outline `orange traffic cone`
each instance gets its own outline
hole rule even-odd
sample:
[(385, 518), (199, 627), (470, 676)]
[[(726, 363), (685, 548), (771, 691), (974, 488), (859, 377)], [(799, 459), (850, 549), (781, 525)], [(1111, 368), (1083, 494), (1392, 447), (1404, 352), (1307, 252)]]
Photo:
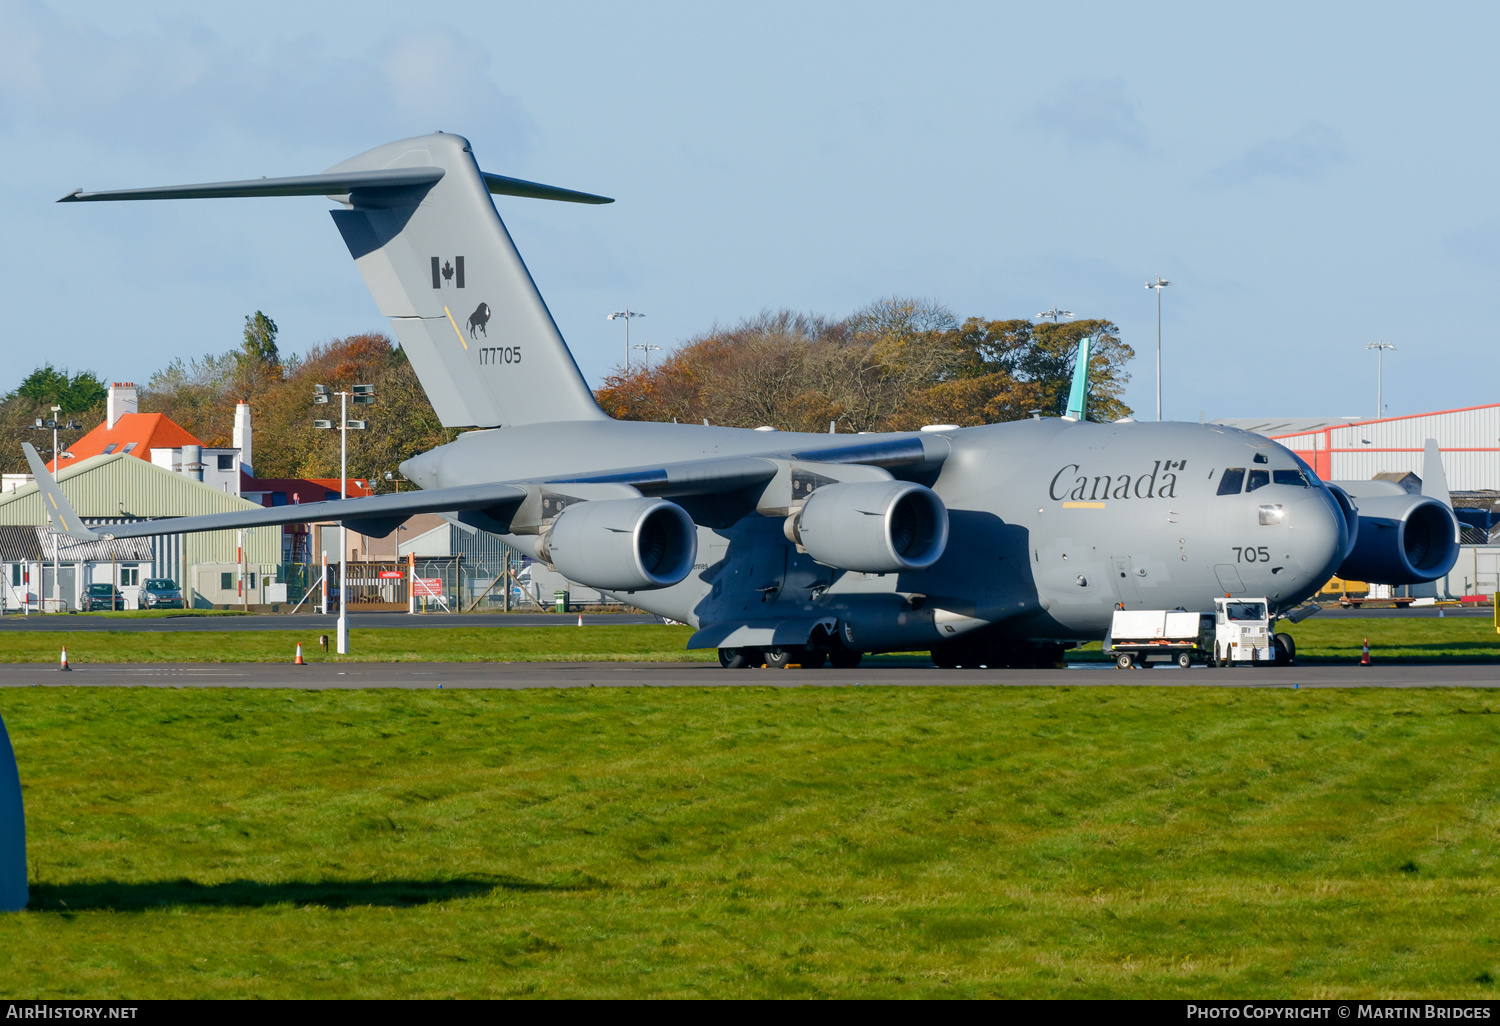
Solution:
[(62, 671), (71, 671), (65, 645), (61, 651), (59, 670)]
[(306, 665), (303, 656), (302, 647), (299, 641), (296, 647), (296, 654), (294, 662), (294, 665)]
[(1371, 665), (1371, 660), (1369, 648), (1368, 638), (1366, 637), (1363, 644), (1363, 650), (1360, 665), (1365, 666)]
[(583, 622), (581, 614), (578, 617), (577, 627), (583, 627)]

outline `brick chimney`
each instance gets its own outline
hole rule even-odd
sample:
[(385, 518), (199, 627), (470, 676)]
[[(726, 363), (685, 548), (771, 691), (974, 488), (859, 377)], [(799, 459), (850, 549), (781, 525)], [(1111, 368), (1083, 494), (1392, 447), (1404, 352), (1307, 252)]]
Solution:
[(138, 400), (136, 386), (132, 383), (115, 382), (108, 390), (107, 401), (107, 428), (112, 429), (123, 414), (134, 414), (138, 412)]

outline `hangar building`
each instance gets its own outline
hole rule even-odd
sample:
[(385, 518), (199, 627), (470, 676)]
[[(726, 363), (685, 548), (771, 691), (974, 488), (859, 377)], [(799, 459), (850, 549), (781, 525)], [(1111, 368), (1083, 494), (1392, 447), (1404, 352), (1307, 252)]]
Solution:
[[(140, 583), (149, 578), (172, 578), (180, 585), (190, 605), (239, 603), (241, 583), (235, 530), (176, 535), (165, 530), (151, 538), (147, 551), (124, 553), (102, 544), (49, 544), (50, 531), (36, 536), (42, 550), (40, 558), (20, 552), (17, 560), (6, 559), (6, 575), (32, 584), (22, 601), (32, 608), (50, 608), (54, 595), (51, 563), (59, 566), (56, 601), (62, 609), (78, 609), (82, 593), (90, 583), (114, 583), (125, 595), (130, 608), (138, 608)], [(120, 522), (225, 512), (259, 505), (132, 455), (117, 452), (65, 462), (57, 480), (62, 491), (88, 526)], [(274, 582), (281, 554), (279, 527), (243, 531), (245, 559), (253, 579), (251, 602), (262, 602), (268, 575)], [(0, 525), (42, 526), (49, 523), (36, 484), (28, 483), (0, 495)]]
[(1300, 419), (1232, 418), (1212, 422), (1266, 435), (1300, 455), (1323, 480), (1366, 480), (1381, 472), (1410, 472), (1420, 475), (1425, 439), (1437, 439), (1451, 491), (1500, 490), (1500, 403), (1479, 406), (1372, 420), (1352, 418), (1304, 418)]

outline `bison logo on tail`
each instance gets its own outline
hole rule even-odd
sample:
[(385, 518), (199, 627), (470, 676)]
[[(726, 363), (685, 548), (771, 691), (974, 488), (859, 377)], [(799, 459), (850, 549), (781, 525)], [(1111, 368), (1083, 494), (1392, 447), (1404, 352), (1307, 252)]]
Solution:
[(486, 303), (481, 303), (468, 319), (467, 326), (471, 338), (476, 338), (476, 331), (487, 336), (486, 326), (491, 314), (490, 309)]

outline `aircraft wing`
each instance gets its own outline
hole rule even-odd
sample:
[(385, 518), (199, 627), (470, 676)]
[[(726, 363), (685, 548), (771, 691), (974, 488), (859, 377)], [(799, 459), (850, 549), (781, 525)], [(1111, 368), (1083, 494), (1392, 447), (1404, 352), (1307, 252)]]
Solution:
[(222, 513), (85, 527), (29, 442), (22, 445), (52, 520), (65, 535), (86, 540), (144, 537), (167, 533), (185, 533), (334, 520), (367, 534), (385, 535), (410, 516), (418, 513), (481, 510), (501, 514), (496, 519), (506, 518), (527, 497), (528, 489), (513, 484), (491, 483), (295, 505), (245, 509)]
[[(508, 530), (513, 517), (530, 496), (540, 515), (542, 491), (589, 491), (592, 496), (638, 494), (669, 498), (717, 494), (750, 488), (763, 493), (756, 505), (774, 509), (785, 508), (794, 489), (793, 466), (824, 469), (818, 481), (891, 476), (891, 470), (940, 464), (947, 454), (946, 440), (932, 437), (907, 437), (756, 456), (732, 456), (517, 482), (493, 482), (297, 505), (254, 508), (221, 513), (86, 527), (30, 443), (22, 444), (53, 523), (68, 536), (84, 540), (126, 538), (314, 522), (339, 522), (364, 534), (386, 536), (408, 517), (420, 513), (447, 513), (500, 534)], [(766, 497), (772, 492), (789, 494), (773, 501)]]
[(811, 465), (872, 467), (887, 471), (926, 468), (936, 469), (948, 455), (948, 440), (936, 435), (876, 439), (872, 441), (833, 445), (825, 449), (804, 449), (747, 456), (721, 457), (549, 478), (536, 482), (553, 489), (573, 484), (622, 484), (634, 487), (644, 494), (663, 497), (719, 493), (769, 483), (788, 462)]

